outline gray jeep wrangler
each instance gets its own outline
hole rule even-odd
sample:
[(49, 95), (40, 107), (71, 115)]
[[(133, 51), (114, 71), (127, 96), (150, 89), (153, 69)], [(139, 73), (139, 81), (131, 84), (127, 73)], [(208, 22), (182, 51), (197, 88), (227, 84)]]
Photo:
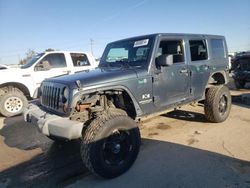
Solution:
[(100, 61), (99, 67), (94, 70), (45, 80), (42, 84), (40, 91), (40, 100), (34, 104), (30, 104), (24, 113), (25, 120), (37, 125), (41, 132), (55, 141), (62, 139), (70, 140), (75, 139), (81, 139), (81, 146), (80, 150), (83, 162), (90, 171), (104, 178), (112, 178), (120, 175), (129, 169), (137, 157), (140, 146), (140, 134), (137, 123), (142, 119), (165, 113), (170, 110), (176, 109), (184, 105), (202, 101), (207, 119), (212, 122), (221, 122), (227, 119), (231, 106), (231, 98), (229, 90), (225, 85), (228, 81), (228, 57), (226, 44), (224, 36), (189, 34), (153, 34), (149, 35), (136, 37), (113, 42), (107, 45)]

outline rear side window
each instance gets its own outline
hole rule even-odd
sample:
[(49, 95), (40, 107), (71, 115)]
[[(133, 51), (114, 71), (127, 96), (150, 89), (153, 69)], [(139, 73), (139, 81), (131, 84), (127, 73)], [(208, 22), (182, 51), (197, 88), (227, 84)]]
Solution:
[(224, 43), (222, 39), (211, 39), (212, 57), (213, 56), (215, 58), (225, 58), (225, 50)]
[(86, 55), (81, 53), (72, 53), (70, 54), (73, 62), (73, 64), (75, 67), (80, 66), (89, 66), (90, 64), (90, 63)]
[(206, 42), (205, 40), (191, 40), (189, 41), (190, 49), (191, 61), (197, 61), (204, 60), (208, 59), (207, 49)]

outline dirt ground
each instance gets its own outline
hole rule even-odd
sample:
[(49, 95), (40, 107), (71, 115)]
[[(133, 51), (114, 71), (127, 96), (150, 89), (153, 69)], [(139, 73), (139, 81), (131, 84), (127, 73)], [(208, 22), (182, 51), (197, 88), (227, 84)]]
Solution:
[(177, 111), (158, 116), (143, 123), (140, 128), (143, 139), (139, 156), (135, 163), (129, 171), (120, 177), (110, 180), (105, 180), (92, 175), (83, 167), (79, 153), (79, 141), (70, 142), (60, 145), (56, 144), (38, 132), (35, 127), (24, 122), (21, 116), (6, 119), (0, 116), (0, 187), (111, 187), (227, 187), (250, 187), (250, 105), (246, 105), (246, 101), (240, 98), (244, 95), (250, 95), (250, 90), (246, 89), (241, 91), (231, 90), (233, 98), (233, 103), (230, 115), (227, 121), (218, 124), (208, 123), (203, 113), (203, 106), (196, 107), (188, 106)]

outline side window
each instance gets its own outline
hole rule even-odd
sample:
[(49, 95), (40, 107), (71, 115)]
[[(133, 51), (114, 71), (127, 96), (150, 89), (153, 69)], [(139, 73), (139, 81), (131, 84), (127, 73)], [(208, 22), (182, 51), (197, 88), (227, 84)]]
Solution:
[(134, 57), (135, 61), (137, 61), (146, 60), (147, 59), (147, 55), (149, 52), (149, 48), (147, 47), (141, 47), (136, 50), (135, 59)]
[(72, 53), (70, 54), (72, 59), (73, 64), (75, 67), (80, 66), (89, 66), (90, 64), (90, 63), (86, 55), (85, 54), (77, 53)]
[(64, 54), (62, 53), (58, 53), (56, 54), (49, 54), (44, 57), (35, 67), (35, 71), (43, 71), (50, 70), (52, 68), (58, 68), (67, 67), (67, 66)]
[(46, 61), (47, 60), (51, 67), (56, 68), (66, 67), (66, 65), (67, 67), (66, 62), (64, 54), (60, 53), (56, 54), (50, 54), (45, 57)]
[(191, 40), (189, 41), (191, 57), (191, 61), (197, 61), (204, 60), (208, 59), (207, 49), (206, 45), (206, 41), (204, 40)]
[(211, 39), (212, 57), (213, 56), (215, 58), (225, 58), (225, 52), (224, 43), (222, 39)]
[(185, 61), (184, 57), (183, 44), (182, 46), (183, 42), (180, 40), (164, 40), (162, 41), (161, 41), (158, 49), (157, 56), (157, 57), (161, 55), (173, 55), (173, 63), (183, 63)]

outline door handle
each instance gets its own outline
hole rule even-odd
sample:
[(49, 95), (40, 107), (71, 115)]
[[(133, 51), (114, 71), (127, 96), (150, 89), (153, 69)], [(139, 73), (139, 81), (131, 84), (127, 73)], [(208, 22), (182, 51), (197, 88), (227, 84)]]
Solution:
[(181, 68), (180, 73), (188, 73), (188, 69), (182, 69)]
[(68, 74), (72, 72), (69, 70), (65, 71), (63, 71), (64, 75), (65, 73)]
[(208, 70), (210, 67), (207, 65), (203, 65), (202, 68), (204, 70)]

